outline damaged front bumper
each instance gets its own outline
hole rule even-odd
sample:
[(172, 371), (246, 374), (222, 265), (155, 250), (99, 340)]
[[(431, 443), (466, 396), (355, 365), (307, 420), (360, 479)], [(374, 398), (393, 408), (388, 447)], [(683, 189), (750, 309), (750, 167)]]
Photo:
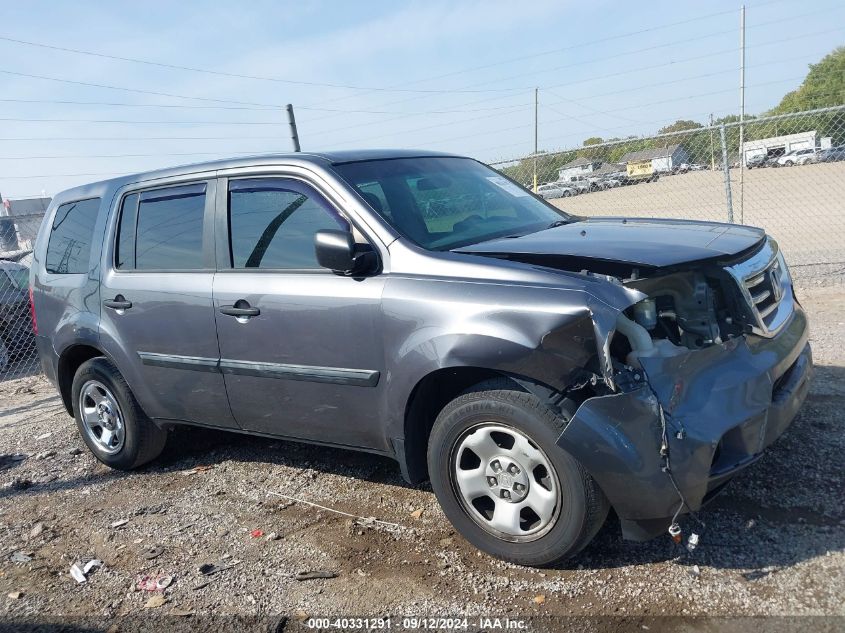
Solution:
[(591, 398), (582, 403), (556, 443), (580, 461), (601, 487), (620, 518), (625, 538), (644, 541), (666, 530), (681, 502), (661, 457), (662, 427), (659, 407), (663, 407), (672, 475), (691, 510), (697, 510), (740, 470), (757, 460), (765, 449), (786, 430), (806, 397), (812, 372), (812, 362), (806, 314), (797, 303), (789, 322), (772, 338), (749, 335), (703, 349), (667, 358), (641, 358), (640, 379), (612, 395)]

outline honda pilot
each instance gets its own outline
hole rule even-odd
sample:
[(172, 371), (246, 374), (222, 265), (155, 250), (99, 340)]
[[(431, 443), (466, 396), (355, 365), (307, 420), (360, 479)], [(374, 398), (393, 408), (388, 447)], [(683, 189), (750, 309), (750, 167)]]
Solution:
[(678, 539), (680, 517), (696, 511), (786, 431), (807, 394), (812, 365), (806, 314), (795, 298), (789, 270), (776, 241), (757, 228), (728, 224), (629, 218), (581, 218), (564, 212), (492, 169), (470, 158), (417, 151), (355, 151), (232, 159), (127, 176), (74, 188), (54, 197), (38, 235), (31, 275), (31, 298), (41, 362), (93, 455), (111, 468), (132, 469), (156, 459), (176, 425), (190, 425), (365, 451), (394, 458), (408, 483), (429, 480), (446, 516), (466, 539), (487, 553), (520, 564), (544, 566), (574, 555), (592, 539), (613, 508), (626, 538), (643, 540), (669, 530)]

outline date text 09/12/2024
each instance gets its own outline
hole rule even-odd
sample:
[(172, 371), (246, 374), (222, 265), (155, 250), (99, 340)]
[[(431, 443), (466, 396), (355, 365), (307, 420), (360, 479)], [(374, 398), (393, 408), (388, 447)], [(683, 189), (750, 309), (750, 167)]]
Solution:
[(332, 629), (365, 630), (390, 630), (396, 625), (400, 625), (401, 630), (466, 630), (472, 625), (488, 630), (526, 630), (528, 623), (522, 619), (505, 618), (482, 616), (475, 618), (417, 617), (407, 617), (397, 620), (388, 617), (368, 618), (309, 618), (305, 623), (307, 628), (318, 630)]

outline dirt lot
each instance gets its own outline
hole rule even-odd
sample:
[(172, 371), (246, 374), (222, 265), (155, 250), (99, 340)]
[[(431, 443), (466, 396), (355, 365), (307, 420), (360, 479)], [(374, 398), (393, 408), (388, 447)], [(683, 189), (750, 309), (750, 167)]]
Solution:
[[(664, 537), (642, 545), (621, 541), (618, 523), (612, 517), (596, 539), (570, 566), (539, 571), (498, 562), (476, 551), (450, 529), (428, 487), (405, 486), (393, 461), (367, 455), (201, 430), (175, 431), (163, 457), (144, 469), (129, 474), (107, 470), (88, 453), (50, 385), (41, 376), (0, 383), (0, 630), (26, 619), (59, 617), (66, 624), (96, 617), (97, 625), (85, 630), (127, 630), (112, 624), (123, 616), (182, 615), (166, 622), (187, 622), (196, 629), (207, 615), (279, 616), (310, 616), (459, 615), (535, 616), (540, 615), (821, 615), (838, 617), (815, 622), (812, 628), (839, 628), (845, 615), (845, 418), (845, 352), (843, 348), (845, 287), (799, 289), (799, 297), (811, 313), (817, 375), (809, 400), (790, 431), (760, 462), (740, 476), (701, 516), (707, 524), (699, 550), (685, 556)], [(162, 593), (137, 590), (139, 579), (161, 573), (172, 576), (172, 582)], [(68, 574), (72, 563), (103, 560), (82, 585)], [(311, 570), (336, 572), (336, 578), (297, 581), (296, 573)], [(366, 518), (361, 520), (276, 496), (276, 492)], [(224, 569), (205, 576), (198, 569), (209, 562)], [(621, 629), (615, 624), (591, 619), (593, 628)]]

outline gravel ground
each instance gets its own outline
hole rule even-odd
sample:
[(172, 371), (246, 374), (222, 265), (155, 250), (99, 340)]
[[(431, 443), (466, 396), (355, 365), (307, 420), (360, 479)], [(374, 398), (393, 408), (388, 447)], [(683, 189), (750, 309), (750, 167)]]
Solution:
[[(549, 615), (722, 616), (802, 615), (835, 616), (832, 631), (845, 621), (844, 421), (841, 412), (845, 410), (844, 287), (799, 288), (799, 298), (810, 312), (817, 374), (809, 399), (790, 431), (701, 514), (707, 525), (699, 550), (684, 556), (665, 536), (644, 544), (622, 542), (617, 521), (612, 516), (592, 544), (568, 566), (540, 571), (503, 563), (481, 554), (450, 529), (429, 488), (405, 485), (393, 461), (369, 455), (187, 428), (174, 432), (162, 458), (132, 474), (110, 471), (89, 454), (50, 384), (39, 375), (0, 384), (0, 625), (59, 616), (64, 623), (96, 617), (95, 630), (126, 630), (111, 624), (126, 616), (180, 615), (167, 621), (191, 622), (196, 629), (207, 615), (290, 616), (292, 624), (309, 616), (440, 615), (526, 617)], [(70, 576), (70, 566), (94, 559), (104, 562), (80, 584)], [(172, 577), (164, 591), (138, 590), (139, 581), (160, 575)], [(302, 571), (331, 571), (335, 578), (299, 581), (294, 576)], [(277, 493), (336, 509), (363, 520), (293, 501)], [(221, 569), (208, 576), (198, 570), (208, 563)]]

